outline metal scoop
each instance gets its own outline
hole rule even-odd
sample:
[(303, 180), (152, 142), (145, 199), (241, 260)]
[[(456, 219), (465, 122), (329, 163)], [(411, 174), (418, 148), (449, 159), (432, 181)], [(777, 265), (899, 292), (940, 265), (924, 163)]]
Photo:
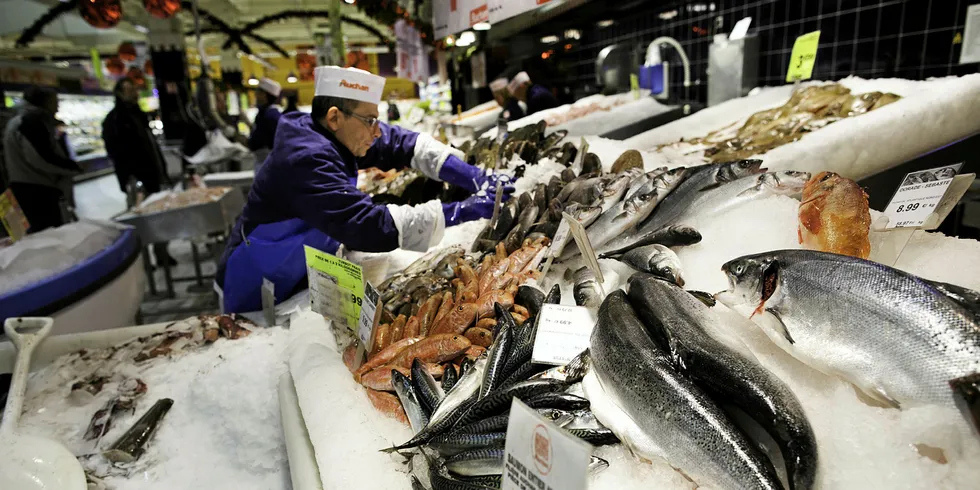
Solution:
[(18, 433), (17, 424), (22, 410), (31, 358), (34, 348), (47, 336), (53, 325), (52, 318), (9, 318), (4, 325), (5, 334), (12, 341), (18, 352), (10, 390), (0, 426), (0, 488), (6, 489), (41, 490), (83, 490), (87, 488), (85, 474), (76, 457), (60, 443), (46, 438)]

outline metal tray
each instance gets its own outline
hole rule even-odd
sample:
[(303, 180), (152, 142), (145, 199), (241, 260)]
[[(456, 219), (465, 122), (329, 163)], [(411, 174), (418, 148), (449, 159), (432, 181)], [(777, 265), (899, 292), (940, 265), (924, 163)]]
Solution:
[(221, 198), (215, 201), (146, 214), (139, 214), (129, 211), (115, 217), (115, 221), (133, 226), (145, 244), (165, 242), (176, 239), (189, 239), (215, 233), (226, 232), (234, 223), (244, 206), (244, 199), (242, 193), (229, 188)]

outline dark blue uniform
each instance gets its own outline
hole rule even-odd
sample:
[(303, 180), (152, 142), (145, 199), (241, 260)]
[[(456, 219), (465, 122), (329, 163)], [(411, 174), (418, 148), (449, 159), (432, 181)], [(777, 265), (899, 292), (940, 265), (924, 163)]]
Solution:
[(269, 104), (258, 108), (254, 126), (248, 140), (248, 146), (250, 150), (254, 151), (262, 149), (272, 150), (279, 120), (282, 114), (280, 109), (277, 105)]
[(507, 101), (504, 107), (504, 116), (508, 121), (512, 121), (520, 119), (524, 117), (525, 115), (523, 110), (520, 106), (519, 102), (516, 98), (512, 97), (507, 100)]
[(263, 165), (258, 169), (245, 207), (234, 228), (217, 272), (216, 281), (223, 291), (225, 312), (258, 311), (261, 307), (261, 291), (262, 277), (275, 282), (276, 302), (281, 301), (289, 296), (306, 275), (304, 244), (329, 253), (334, 253), (342, 242), (348, 249), (369, 252), (384, 252), (399, 248), (399, 235), (393, 217), (386, 206), (374, 204), (369, 196), (356, 188), (357, 168), (377, 167), (383, 170), (405, 167), (412, 159), (419, 134), (380, 123), (381, 136), (363, 158), (358, 159), (327, 130), (314, 121), (309, 113), (293, 112), (281, 116), (275, 138), (277, 143)]
[(543, 110), (554, 108), (560, 106), (557, 100), (550, 90), (538, 84), (533, 84), (528, 88), (527, 95), (527, 111), (526, 115), (530, 115)]

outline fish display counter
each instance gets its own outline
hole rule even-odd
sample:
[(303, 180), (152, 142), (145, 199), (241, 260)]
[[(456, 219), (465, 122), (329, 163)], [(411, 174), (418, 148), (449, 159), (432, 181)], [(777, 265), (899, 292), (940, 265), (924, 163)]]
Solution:
[[(519, 150), (506, 161), (517, 174), (515, 197), (505, 203), (492, 226), (486, 220), (448, 229), (442, 243), (424, 255), (400, 251), (390, 253), (390, 278), (378, 287), (385, 307), (368, 345), (366, 364), (353, 370), (354, 346), (339, 346), (317, 315), (292, 327), (302, 345), (290, 358), (291, 373), (322, 488), (499, 488), (508, 400), (515, 396), (595, 448), (588, 478), (588, 488), (968, 488), (980, 475), (976, 410), (959, 410), (974, 396), (980, 364), (980, 259), (980, 242), (917, 231), (905, 245), (903, 235), (871, 227), (882, 215), (868, 206), (868, 197), (852, 179), (802, 160), (799, 168), (766, 169), (764, 161), (743, 158), (717, 162), (678, 158), (665, 165), (666, 152), (621, 150), (589, 137), (590, 151), (561, 162), (561, 155)], [(542, 303), (584, 306), (596, 319), (589, 352), (556, 369), (528, 360)], [(563, 212), (582, 224), (597, 255), (601, 281), (571, 241), (542, 275)], [(539, 138), (518, 134), (519, 145), (542, 146), (551, 134), (545, 129)], [(870, 117), (900, 103), (895, 101), (853, 118)], [(856, 134), (866, 147), (876, 142)]]
[[(610, 133), (614, 133), (618, 130), (671, 111), (674, 107), (665, 105), (650, 97), (648, 91), (638, 91), (606, 96), (602, 95), (594, 95), (583, 98), (573, 103), (535, 113), (509, 123), (508, 131), (545, 121), (550, 130), (566, 130), (571, 137), (600, 135)], [(486, 131), (485, 136), (493, 139), (496, 135), (496, 128)]]
[(835, 82), (809, 82), (800, 84), (800, 93), (794, 95), (792, 85), (759, 89), (749, 96), (731, 100), (623, 141), (619, 151), (632, 148), (644, 151), (644, 155), (665, 163), (678, 160), (695, 161), (720, 161), (733, 158), (760, 158), (767, 168), (835, 172), (848, 178), (859, 180), (899, 165), (916, 157), (980, 131), (980, 122), (973, 116), (980, 108), (980, 75), (959, 76), (918, 81), (900, 79), (867, 79), (848, 77)]

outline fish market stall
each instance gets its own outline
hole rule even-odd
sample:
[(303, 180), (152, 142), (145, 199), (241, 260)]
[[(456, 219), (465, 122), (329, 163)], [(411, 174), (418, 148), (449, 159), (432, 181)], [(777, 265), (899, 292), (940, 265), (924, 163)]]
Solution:
[[(569, 136), (576, 137), (609, 133), (670, 111), (673, 107), (662, 104), (649, 96), (647, 92), (641, 91), (638, 96), (632, 92), (608, 96), (600, 95), (589, 96), (570, 104), (538, 112), (509, 123), (508, 130), (512, 131), (518, 128), (546, 121), (549, 131), (567, 129)], [(491, 139), (496, 136), (496, 129), (491, 129), (484, 134)]]
[(0, 322), (7, 318), (21, 316), (51, 316), (57, 320), (55, 333), (59, 334), (121, 327), (132, 324), (139, 310), (144, 291), (145, 275), (139, 259), (141, 250), (139, 238), (133, 229), (108, 222), (84, 221), (45, 230), (28, 236), (0, 250)]
[[(968, 488), (979, 476), (980, 441), (969, 417), (957, 409), (946, 381), (980, 370), (980, 347), (975, 336), (980, 242), (917, 231), (894, 264), (891, 250), (900, 245), (902, 235), (870, 229), (881, 213), (867, 208), (867, 197), (854, 182), (816, 168), (765, 170), (761, 161), (742, 161), (691, 168), (704, 160), (677, 158), (667, 170), (668, 155), (630, 150), (621, 155), (599, 141), (596, 153), (573, 159), (569, 169), (550, 157), (510, 160), (510, 168), (523, 167), (514, 198), (506, 203), (493, 227), (486, 221), (448, 230), (443, 242), (422, 258), (399, 251), (389, 254), (392, 277), (378, 288), (387, 307), (368, 346), (368, 366), (352, 371), (353, 348), (340, 348), (316, 315), (292, 326), (307, 345), (291, 353), (290, 368), (323, 487), (411, 488), (413, 476), (426, 485), (498, 485), (502, 454), (498, 431), (467, 438), (475, 423), (501, 430), (499, 397), (520, 385), (529, 391), (512, 393), (541, 411), (587, 406), (589, 415), (574, 415), (575, 433), (598, 446), (593, 454), (609, 463), (590, 472), (589, 488), (791, 488), (841, 489), (854, 488)], [(586, 307), (600, 319), (592, 335), (592, 364), (579, 385), (579, 367), (565, 366), (565, 377), (574, 380), (553, 392), (534, 392), (555, 378), (524, 381), (511, 366), (500, 372), (519, 381), (497, 385), (490, 367), (501, 348), (506, 362), (525, 357), (526, 327), (541, 300)], [(555, 204), (582, 224), (600, 256), (601, 285), (570, 243), (542, 278), (540, 248), (557, 230)], [(906, 320), (870, 332), (861, 325), (889, 325), (888, 315), (931, 315), (933, 310), (973, 311), (942, 326), (944, 338), (958, 338), (964, 359), (912, 345), (922, 324)], [(742, 409), (743, 415), (718, 408), (697, 362), (677, 365), (670, 352), (707, 353), (714, 364), (706, 374), (740, 393), (765, 393), (777, 417), (766, 419), (753, 396), (726, 397)], [(804, 309), (804, 297), (819, 307), (802, 319), (785, 307), (797, 277), (793, 271), (818, 259), (829, 261), (825, 271), (807, 274), (819, 287), (792, 299)], [(639, 324), (681, 311), (667, 326), (692, 321), (702, 333), (677, 339), (679, 351), (668, 350), (646, 332), (657, 324)], [(836, 356), (814, 345), (808, 317), (833, 325)], [(636, 379), (682, 386), (683, 398), (649, 396), (678, 389), (629, 390)], [(891, 286), (921, 290), (880, 310), (877, 306)], [(834, 291), (872, 282), (858, 308)], [(460, 398), (460, 386), (476, 387), (475, 404), (453, 411)], [(417, 444), (442, 455), (429, 462), (412, 453)], [(855, 369), (842, 360), (873, 358), (872, 369)], [(439, 301), (459, 316), (428, 316)], [(950, 371), (938, 381), (924, 365), (942, 365)], [(429, 380), (443, 388), (431, 412)], [(340, 469), (355, 465), (371, 478), (357, 479)], [(751, 297), (753, 283), (762, 287), (761, 300)], [(708, 408), (693, 416), (693, 399)], [(652, 274), (627, 282), (637, 270)], [(480, 310), (491, 301), (499, 303), (492, 311)], [(757, 267), (777, 260), (781, 268)], [(867, 378), (882, 365), (886, 374)], [(670, 418), (654, 411), (669, 406)], [(849, 273), (868, 274), (851, 282)], [(378, 451), (396, 447), (402, 455)], [(463, 255), (456, 243), (474, 252)]]
[[(625, 140), (623, 148), (657, 151), (668, 158), (718, 161), (735, 156), (761, 158), (769, 169), (827, 170), (858, 180), (901, 164), (922, 154), (980, 131), (980, 124), (973, 115), (980, 109), (980, 74), (919, 81), (896, 79), (865, 79), (850, 76), (836, 83), (862, 102), (873, 102), (870, 106), (854, 105), (849, 118), (841, 109), (832, 118), (826, 111), (835, 109), (814, 101), (812, 113), (802, 110), (785, 110), (783, 118), (772, 118), (761, 112), (785, 105), (792, 95), (793, 86), (760, 89), (758, 94), (731, 100), (682, 119)], [(772, 136), (739, 134), (740, 129), (752, 130), (746, 122), (757, 113), (755, 121), (767, 124)], [(884, 106), (878, 98), (873, 101), (861, 96), (879, 92), (890, 99)], [(801, 90), (831, 86), (825, 82), (801, 83)], [(744, 150), (736, 154), (719, 149), (743, 146)], [(896, 101), (890, 94), (900, 96)]]

